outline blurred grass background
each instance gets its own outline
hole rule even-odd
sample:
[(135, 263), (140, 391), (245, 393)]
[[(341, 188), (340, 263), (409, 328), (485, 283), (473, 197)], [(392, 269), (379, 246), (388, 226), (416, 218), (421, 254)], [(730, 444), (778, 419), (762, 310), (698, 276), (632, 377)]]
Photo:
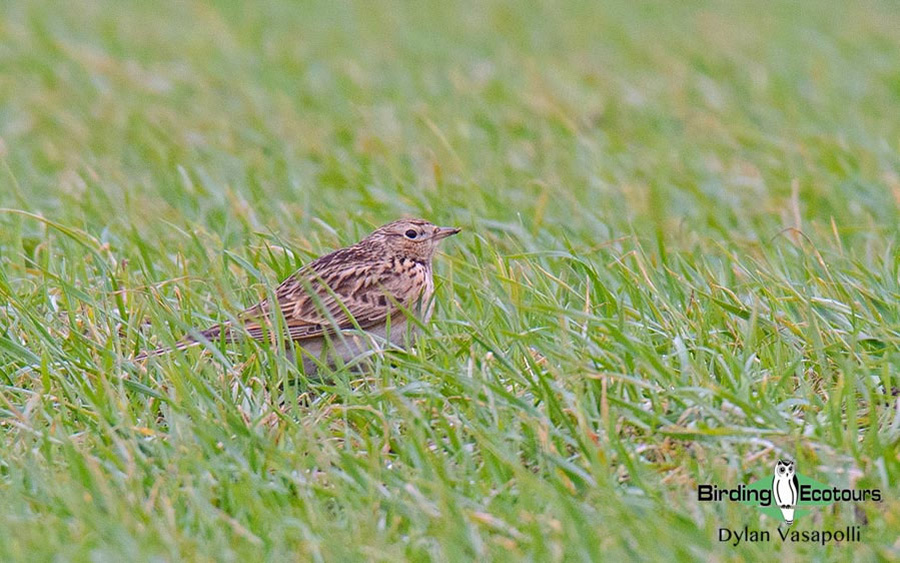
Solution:
[[(0, 22), (0, 316), (0, 559), (30, 560), (439, 559), (741, 559), (746, 558), (895, 559), (900, 556), (898, 491), (900, 272), (897, 244), (900, 186), (900, 13), (891, 2), (570, 2), (375, 2), (371, 3), (8, 2)], [(228, 318), (311, 257), (355, 241), (376, 226), (406, 213), (466, 228), (437, 258), (438, 308), (430, 334), (410, 354), (378, 362), (369, 378), (339, 372), (298, 407), (278, 389), (296, 370), (272, 353), (249, 344), (229, 355), (177, 354), (139, 372), (126, 359), (147, 346), (174, 342), (186, 328)], [(776, 522), (743, 505), (697, 503), (696, 483), (732, 486), (769, 476), (777, 456), (796, 458), (800, 473), (836, 486), (882, 487), (886, 501), (820, 509), (796, 522), (801, 530), (862, 525), (862, 543), (836, 546), (719, 543), (718, 526), (775, 530)]]

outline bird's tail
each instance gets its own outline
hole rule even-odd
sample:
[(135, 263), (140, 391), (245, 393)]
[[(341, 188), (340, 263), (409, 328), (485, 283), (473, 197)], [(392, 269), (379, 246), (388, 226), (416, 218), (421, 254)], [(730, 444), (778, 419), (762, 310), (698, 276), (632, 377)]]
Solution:
[(232, 332), (227, 324), (212, 327), (194, 334), (185, 336), (175, 344), (169, 347), (160, 347), (155, 349), (143, 351), (133, 357), (132, 361), (137, 362), (143, 362), (150, 358), (168, 354), (174, 351), (181, 350), (200, 344), (204, 341), (214, 341), (219, 339), (223, 336), (230, 341)]
[(786, 526), (790, 526), (793, 524), (794, 516), (794, 508), (782, 508), (781, 510)]

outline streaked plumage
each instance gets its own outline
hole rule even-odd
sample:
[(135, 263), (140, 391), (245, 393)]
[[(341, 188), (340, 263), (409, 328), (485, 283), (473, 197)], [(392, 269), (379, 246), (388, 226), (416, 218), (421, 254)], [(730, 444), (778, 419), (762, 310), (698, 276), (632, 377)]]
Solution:
[[(332, 363), (337, 355), (345, 362), (375, 346), (369, 339), (389, 338), (392, 343), (403, 345), (406, 335), (407, 311), (426, 323), (430, 318), (432, 310), (431, 301), (434, 288), (432, 273), (432, 259), (439, 240), (460, 232), (455, 228), (442, 228), (420, 219), (403, 219), (382, 226), (358, 243), (327, 254), (301, 268), (277, 287), (274, 293), (276, 308), (268, 298), (237, 315), (242, 326), (238, 328), (226, 323), (200, 332), (204, 339), (233, 341), (245, 334), (259, 340), (271, 340), (277, 333), (272, 312), (279, 310), (284, 319), (284, 330), (304, 351), (306, 356), (319, 357), (327, 347), (329, 353), (321, 360)], [(308, 373), (316, 371), (317, 363), (304, 356), (304, 368)], [(135, 361), (170, 351), (168, 348), (140, 354)], [(197, 339), (189, 337), (174, 347), (180, 349), (197, 343)], [(360, 334), (357, 327), (367, 334)]]

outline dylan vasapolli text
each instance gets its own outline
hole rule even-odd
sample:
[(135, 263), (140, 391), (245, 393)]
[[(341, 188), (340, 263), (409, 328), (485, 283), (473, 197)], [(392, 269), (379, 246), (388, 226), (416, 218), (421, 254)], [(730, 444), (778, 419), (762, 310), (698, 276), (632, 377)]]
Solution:
[[(823, 545), (834, 542), (861, 542), (861, 528), (857, 526), (849, 526), (845, 529), (836, 531), (828, 530), (800, 530), (785, 528), (776, 529), (777, 536), (782, 542), (805, 543), (819, 543)], [(772, 536), (769, 530), (751, 530), (747, 527), (737, 530), (726, 528), (718, 528), (718, 541), (723, 542), (730, 542), (734, 547), (743, 542), (755, 543), (772, 541)]]

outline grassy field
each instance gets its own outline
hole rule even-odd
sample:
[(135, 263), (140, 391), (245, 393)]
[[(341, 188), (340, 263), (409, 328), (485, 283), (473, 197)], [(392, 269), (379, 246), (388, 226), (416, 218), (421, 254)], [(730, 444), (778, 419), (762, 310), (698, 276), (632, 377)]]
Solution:
[[(0, 560), (145, 561), (423, 560), (900, 559), (900, 251), (900, 10), (889, 2), (508, 3), (431, 1), (411, 3), (6, 2), (0, 26)], [(437, 313), (415, 349), (380, 359), (363, 376), (339, 370), (324, 383), (306, 383), (281, 355), (249, 343), (174, 354), (139, 371), (127, 360), (143, 348), (175, 342), (187, 328), (228, 319), (302, 264), (404, 214), (465, 228), (437, 256)], [(884, 501), (830, 504), (797, 519), (796, 530), (861, 528), (860, 542), (781, 543), (777, 520), (741, 503), (698, 503), (697, 484), (733, 487), (771, 476), (778, 457), (795, 458), (800, 473), (831, 486), (882, 489)], [(770, 543), (719, 542), (719, 528), (770, 530)]]

